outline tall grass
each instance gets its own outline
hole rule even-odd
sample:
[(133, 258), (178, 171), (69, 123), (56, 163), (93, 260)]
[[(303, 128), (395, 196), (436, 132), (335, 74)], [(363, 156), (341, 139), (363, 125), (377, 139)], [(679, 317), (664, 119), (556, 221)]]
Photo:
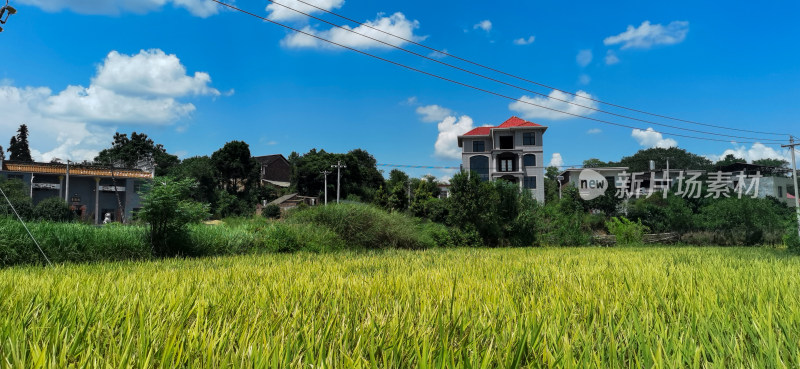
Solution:
[(275, 254), (59, 266), (55, 268), (17, 267), (0, 270), (0, 367), (443, 367), (789, 367), (800, 367), (800, 259), (777, 250), (733, 248), (678, 248), (566, 249), (441, 249), (410, 251)]
[[(28, 226), (47, 256), (54, 262), (80, 262), (102, 260), (121, 260), (147, 258), (151, 256), (151, 248), (148, 242), (146, 228), (137, 226), (115, 226), (95, 227), (78, 223), (29, 222)], [(16, 219), (0, 217), (0, 266), (28, 263), (43, 263), (43, 259), (37, 247), (21, 224)]]
[(436, 242), (421, 224), (420, 220), (398, 213), (390, 213), (371, 205), (355, 204), (338, 204), (339, 205), (313, 207), (295, 211), (290, 214), (288, 221), (295, 224), (309, 224), (328, 228), (336, 233), (349, 245), (369, 249), (393, 248), (422, 249), (436, 246)]

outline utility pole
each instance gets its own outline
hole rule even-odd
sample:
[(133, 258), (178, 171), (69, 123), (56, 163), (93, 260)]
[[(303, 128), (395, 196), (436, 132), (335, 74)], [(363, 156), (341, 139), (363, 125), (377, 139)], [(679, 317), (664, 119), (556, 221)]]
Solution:
[(798, 224), (798, 235), (800, 235), (800, 200), (798, 197), (798, 181), (797, 177), (798, 173), (796, 164), (795, 151), (795, 147), (800, 144), (800, 143), (795, 143), (794, 137), (790, 136), (790, 145), (782, 145), (782, 147), (788, 147), (791, 149), (792, 165), (792, 174), (794, 185), (794, 190), (795, 206)]
[(66, 174), (65, 189), (64, 193), (65, 199), (64, 197), (65, 202), (69, 203), (69, 196), (70, 198), (69, 189), (69, 181), (70, 173), (69, 168), (70, 160), (66, 160)]
[(332, 169), (333, 167), (337, 168), (337, 204), (339, 203), (340, 199), (340, 188), (341, 168), (346, 168), (346, 165), (342, 164), (341, 165), (341, 161), (337, 161), (337, 164), (331, 165)]
[(324, 202), (326, 206), (327, 204), (327, 175), (331, 173), (333, 173), (329, 171), (321, 171), (320, 174), (321, 172), (324, 176)]

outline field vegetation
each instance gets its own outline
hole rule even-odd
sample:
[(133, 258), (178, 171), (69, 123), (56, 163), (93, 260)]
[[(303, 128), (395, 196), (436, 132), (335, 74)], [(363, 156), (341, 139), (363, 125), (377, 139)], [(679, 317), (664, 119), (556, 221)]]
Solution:
[(379, 250), (352, 252), (255, 254), (197, 259), (171, 259), (60, 265), (53, 268), (22, 266), (0, 269), (0, 367), (320, 367), (732, 367), (784, 368), (800, 367), (800, 259), (782, 250), (755, 248), (628, 247), (624, 248), (465, 248), (420, 250)]

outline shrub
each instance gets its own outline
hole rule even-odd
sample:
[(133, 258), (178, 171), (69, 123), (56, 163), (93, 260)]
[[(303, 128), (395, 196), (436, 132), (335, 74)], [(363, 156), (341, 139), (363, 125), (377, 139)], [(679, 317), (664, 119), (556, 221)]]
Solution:
[(11, 180), (4, 180), (0, 179), (0, 187), (3, 191), (8, 199), (7, 202), (5, 197), (0, 197), (0, 216), (4, 215), (14, 217), (16, 217), (8, 201), (10, 201), (16, 211), (23, 220), (31, 220), (33, 213), (33, 208), (26, 184), (19, 180), (15, 179)]
[(74, 219), (75, 215), (70, 209), (69, 205), (62, 199), (57, 197), (52, 197), (41, 201), (36, 206), (33, 211), (33, 218), (39, 220), (59, 222), (68, 222)]
[(644, 234), (649, 230), (648, 227), (643, 225), (640, 220), (633, 222), (624, 217), (612, 217), (610, 221), (606, 223), (606, 225), (610, 233), (616, 237), (617, 244), (622, 245), (629, 245), (640, 244), (642, 243)]
[(785, 233), (783, 237), (783, 241), (786, 247), (791, 250), (796, 252), (800, 252), (800, 236), (798, 233), (797, 225), (795, 222), (791, 222)]
[(703, 229), (720, 233), (726, 238), (730, 238), (732, 244), (749, 245), (755, 245), (764, 243), (768, 235), (783, 231), (785, 219), (780, 215), (786, 212), (777, 207), (773, 201), (766, 199), (755, 199), (748, 197), (740, 198), (728, 198), (715, 201), (702, 209), (697, 221)]
[(170, 178), (155, 178), (146, 191), (142, 201), (142, 207), (139, 213), (139, 218), (148, 223), (150, 227), (150, 239), (155, 255), (168, 256), (188, 253), (190, 247), (187, 243), (188, 239), (188, 230), (187, 226), (191, 223), (196, 223), (208, 216), (208, 205), (191, 200), (190, 193), (196, 182), (191, 179), (174, 180)]
[(281, 214), (281, 210), (279, 205), (274, 204), (269, 204), (263, 208), (262, 211), (262, 215), (265, 217), (274, 219), (275, 218), (279, 218)]
[(388, 213), (372, 205), (358, 204), (340, 204), (334, 205), (310, 207), (303, 209), (295, 209), (289, 213), (287, 218), (288, 222), (296, 224), (306, 224), (325, 227), (336, 233), (348, 246), (368, 249), (393, 248), (421, 249), (435, 246), (433, 239), (424, 235), (416, 221), (412, 218), (399, 213)]

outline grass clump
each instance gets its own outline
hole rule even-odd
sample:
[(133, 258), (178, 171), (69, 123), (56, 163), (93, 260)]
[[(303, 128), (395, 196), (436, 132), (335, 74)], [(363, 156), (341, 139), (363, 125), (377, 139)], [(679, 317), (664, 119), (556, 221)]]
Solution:
[(398, 213), (390, 213), (371, 205), (355, 204), (340, 204), (334, 205), (311, 207), (289, 213), (288, 220), (289, 224), (305, 224), (325, 227), (333, 231), (347, 244), (356, 247), (367, 249), (398, 248), (405, 249), (422, 249), (436, 246), (434, 239), (424, 231), (420, 221), (408, 216)]

